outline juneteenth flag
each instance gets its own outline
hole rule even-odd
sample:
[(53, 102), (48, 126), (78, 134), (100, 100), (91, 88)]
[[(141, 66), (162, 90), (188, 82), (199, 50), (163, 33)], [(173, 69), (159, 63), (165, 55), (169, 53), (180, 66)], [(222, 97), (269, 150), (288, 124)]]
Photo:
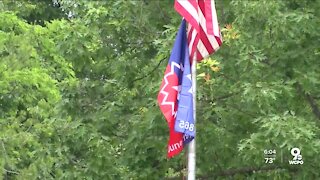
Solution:
[(216, 15), (215, 4), (213, 0), (175, 0), (175, 10), (185, 19), (183, 19), (174, 44), (160, 89), (158, 96), (158, 102), (161, 110), (164, 115), (169, 127), (169, 138), (167, 156), (170, 158), (180, 153), (186, 144), (192, 141), (195, 135), (195, 128), (193, 112), (193, 102), (192, 81), (191, 72), (191, 67), (190, 65), (191, 59), (196, 54), (197, 61), (199, 61), (213, 53), (221, 46), (222, 42), (221, 35), (218, 24)]
[(160, 89), (158, 97), (158, 102), (161, 110), (164, 115), (169, 126), (170, 135), (168, 145), (168, 150), (167, 154), (169, 158), (177, 154), (183, 150), (184, 145), (192, 139), (194, 135), (193, 105), (192, 94), (192, 90), (191, 71), (186, 31), (186, 23), (184, 19), (181, 24), (174, 44)]

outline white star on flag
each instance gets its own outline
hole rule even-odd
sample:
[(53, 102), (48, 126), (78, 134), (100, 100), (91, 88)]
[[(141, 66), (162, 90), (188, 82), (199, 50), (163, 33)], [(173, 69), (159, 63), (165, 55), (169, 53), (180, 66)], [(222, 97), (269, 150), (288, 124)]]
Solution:
[[(191, 74), (189, 74), (186, 76), (192, 83), (192, 79)], [(187, 91), (192, 94), (193, 94), (192, 85), (191, 88)]]

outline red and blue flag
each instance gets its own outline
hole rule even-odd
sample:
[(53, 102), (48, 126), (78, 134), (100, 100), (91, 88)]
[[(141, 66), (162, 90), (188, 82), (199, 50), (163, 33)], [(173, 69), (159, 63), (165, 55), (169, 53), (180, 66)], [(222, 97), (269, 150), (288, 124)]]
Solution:
[(170, 135), (168, 145), (168, 154), (167, 154), (169, 158), (181, 152), (184, 146), (194, 138), (195, 134), (195, 129), (193, 113), (193, 102), (191, 68), (190, 64), (188, 42), (186, 28), (186, 22), (184, 19), (181, 24), (174, 44), (160, 89), (158, 96), (158, 102), (161, 110), (164, 115), (169, 127)]

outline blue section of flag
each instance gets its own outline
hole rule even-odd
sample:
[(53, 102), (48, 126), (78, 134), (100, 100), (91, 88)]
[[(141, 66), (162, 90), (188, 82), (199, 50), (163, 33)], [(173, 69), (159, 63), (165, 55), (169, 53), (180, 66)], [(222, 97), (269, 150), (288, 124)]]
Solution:
[(177, 103), (177, 110), (176, 114), (174, 130), (178, 132), (184, 133), (184, 144), (188, 143), (194, 138), (195, 134), (195, 127), (193, 113), (193, 95), (192, 88), (191, 69), (188, 45), (186, 31), (186, 24), (185, 20), (183, 20), (180, 27), (175, 44), (174, 45), (169, 61), (169, 63), (175, 63), (181, 68), (175, 68), (175, 72), (179, 78), (179, 85), (177, 88), (178, 92)]
[(175, 64), (179, 65), (179, 69), (175, 68), (174, 72), (179, 78), (179, 82), (181, 82), (181, 80), (182, 70), (180, 66), (183, 65), (184, 59), (189, 57), (188, 53), (188, 48), (186, 32), (186, 22), (184, 19), (181, 24), (178, 32), (176, 38), (174, 45), (172, 49), (168, 64), (171, 65), (174, 63)]

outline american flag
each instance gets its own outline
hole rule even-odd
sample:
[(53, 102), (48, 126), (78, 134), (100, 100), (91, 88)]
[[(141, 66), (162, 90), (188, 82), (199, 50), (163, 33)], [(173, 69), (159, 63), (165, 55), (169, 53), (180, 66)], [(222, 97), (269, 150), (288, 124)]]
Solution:
[(181, 16), (185, 18), (188, 23), (188, 42), (190, 57), (193, 57), (196, 52), (197, 61), (200, 61), (211, 54), (218, 50), (222, 43), (221, 33), (218, 24), (214, 0), (175, 0), (174, 6), (176, 10)]

